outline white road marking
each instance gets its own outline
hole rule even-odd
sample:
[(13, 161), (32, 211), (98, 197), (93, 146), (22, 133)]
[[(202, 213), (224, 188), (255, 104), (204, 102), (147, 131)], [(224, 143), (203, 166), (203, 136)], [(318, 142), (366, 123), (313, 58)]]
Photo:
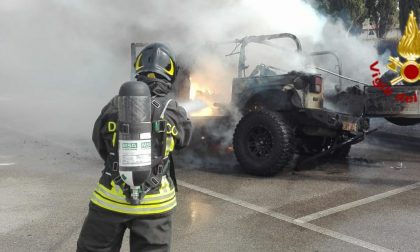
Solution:
[(387, 252), (392, 252), (392, 250), (386, 248), (378, 245), (374, 244), (343, 234), (309, 223), (304, 223), (296, 221), (292, 217), (261, 207), (245, 201), (231, 197), (227, 195), (215, 192), (211, 190), (204, 188), (188, 183), (184, 181), (178, 180), (178, 184), (189, 189), (223, 200), (252, 210), (272, 217), (307, 229), (342, 241), (374, 251)]
[(8, 166), (15, 165), (15, 163), (0, 163), (0, 166)]
[(301, 223), (309, 222), (335, 213), (343, 211), (373, 202), (396, 195), (397, 194), (412, 190), (420, 186), (420, 182), (412, 184), (382, 193), (378, 194), (365, 198), (355, 201), (334, 207), (301, 217), (294, 220), (295, 221)]

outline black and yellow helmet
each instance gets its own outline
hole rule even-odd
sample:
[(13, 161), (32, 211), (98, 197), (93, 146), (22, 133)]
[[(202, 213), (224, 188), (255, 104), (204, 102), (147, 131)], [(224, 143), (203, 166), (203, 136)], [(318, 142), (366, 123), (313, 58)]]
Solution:
[(152, 78), (158, 78), (159, 76), (171, 82), (173, 82), (175, 78), (177, 70), (177, 67), (174, 56), (169, 48), (165, 45), (161, 43), (152, 43), (143, 48), (137, 57), (134, 66), (137, 74), (139, 75), (152, 76)]

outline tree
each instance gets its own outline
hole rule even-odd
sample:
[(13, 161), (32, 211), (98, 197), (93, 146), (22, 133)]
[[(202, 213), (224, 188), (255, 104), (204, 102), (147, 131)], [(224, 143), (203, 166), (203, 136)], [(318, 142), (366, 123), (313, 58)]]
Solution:
[(399, 20), (401, 33), (404, 34), (405, 28), (408, 18), (410, 12), (413, 11), (417, 19), (418, 24), (420, 20), (420, 0), (399, 0)]
[(311, 3), (321, 12), (330, 15), (335, 18), (340, 18), (344, 23), (349, 32), (354, 33), (360, 33), (362, 29), (362, 25), (365, 19), (367, 14), (367, 10), (365, 6), (365, 0), (315, 0)]
[(374, 25), (377, 37), (379, 38), (383, 38), (394, 23), (394, 19), (397, 12), (397, 1), (393, 0), (366, 0), (367, 13), (370, 20)]

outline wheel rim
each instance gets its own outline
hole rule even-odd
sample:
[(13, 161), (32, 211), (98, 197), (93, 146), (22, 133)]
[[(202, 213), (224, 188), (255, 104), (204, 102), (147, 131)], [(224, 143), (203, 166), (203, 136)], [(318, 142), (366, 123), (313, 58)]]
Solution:
[(273, 145), (271, 132), (265, 128), (261, 126), (257, 127), (255, 127), (250, 130), (248, 136), (247, 142), (248, 148), (253, 157), (260, 159), (265, 159), (269, 157), (270, 157), (271, 152)]

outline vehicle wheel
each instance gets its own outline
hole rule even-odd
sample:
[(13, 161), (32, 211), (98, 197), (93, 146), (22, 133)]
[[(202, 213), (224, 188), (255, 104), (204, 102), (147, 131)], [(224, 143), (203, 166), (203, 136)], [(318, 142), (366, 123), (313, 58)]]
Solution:
[(336, 150), (331, 154), (331, 157), (335, 159), (342, 159), (347, 157), (351, 149), (351, 145), (345, 145), (347, 146), (343, 146), (343, 147)]
[(249, 173), (260, 176), (272, 176), (279, 172), (285, 166), (291, 161), (294, 151), (294, 136), (293, 131), (288, 124), (279, 113), (264, 110), (260, 111), (250, 112), (241, 119), (236, 127), (233, 138), (234, 151), (237, 159), (243, 169)]

